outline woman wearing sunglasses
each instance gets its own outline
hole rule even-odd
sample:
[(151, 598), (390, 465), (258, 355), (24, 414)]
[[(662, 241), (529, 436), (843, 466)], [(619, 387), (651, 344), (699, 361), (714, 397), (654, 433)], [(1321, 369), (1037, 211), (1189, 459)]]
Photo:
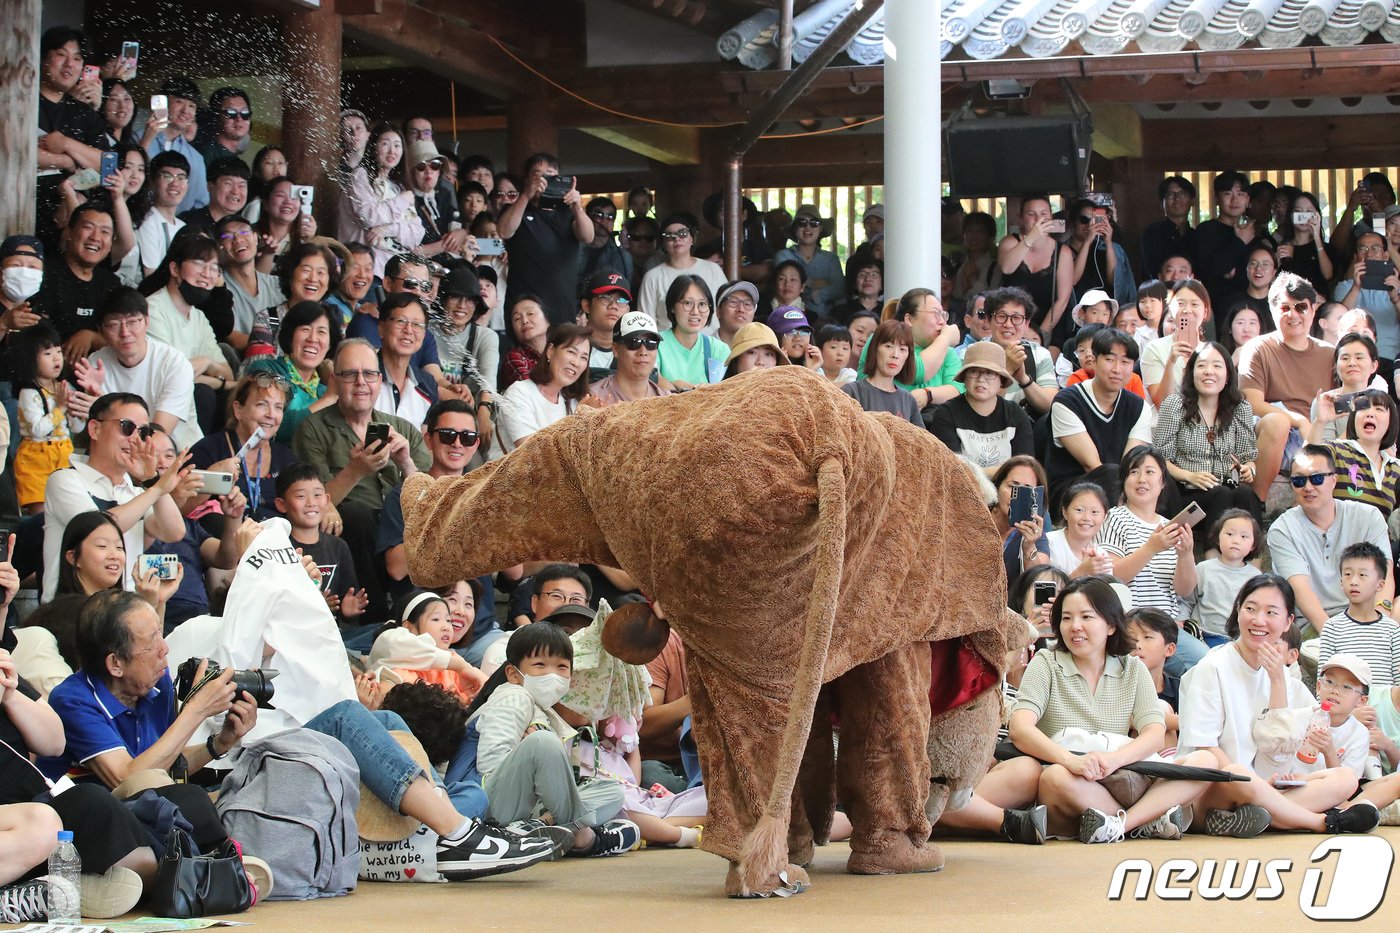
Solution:
[[(283, 376), (268, 371), (247, 374), (232, 387), (228, 423), (224, 431), (208, 435), (191, 448), (192, 462), (197, 469), (235, 474), (236, 484), (248, 501), (247, 515), (258, 521), (279, 516), (275, 506), (275, 481), (278, 474), (296, 460), (291, 448), (277, 439), (292, 392), (292, 384)], [(217, 538), (222, 536), (222, 515), (210, 514), (200, 523)], [(197, 509), (208, 497), (202, 495), (194, 504)], [(259, 440), (250, 444), (256, 432)]]
[(651, 378), (656, 366), (660, 337), (656, 322), (648, 315), (638, 310), (621, 315), (614, 326), (613, 343), (616, 371), (592, 387), (591, 395), (605, 406), (638, 399), (668, 395), (669, 391), (661, 389)]

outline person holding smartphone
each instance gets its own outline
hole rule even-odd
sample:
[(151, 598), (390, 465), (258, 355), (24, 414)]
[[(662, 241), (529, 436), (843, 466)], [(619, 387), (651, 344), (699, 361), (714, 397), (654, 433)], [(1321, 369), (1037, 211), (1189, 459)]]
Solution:
[(1358, 232), (1349, 278), (1337, 283), (1333, 292), (1334, 299), (1343, 303), (1348, 309), (1361, 308), (1369, 312), (1375, 320), (1377, 345), (1382, 357), (1395, 358), (1400, 352), (1400, 318), (1396, 317), (1400, 305), (1400, 276), (1389, 257), (1387, 240), (1382, 233)]

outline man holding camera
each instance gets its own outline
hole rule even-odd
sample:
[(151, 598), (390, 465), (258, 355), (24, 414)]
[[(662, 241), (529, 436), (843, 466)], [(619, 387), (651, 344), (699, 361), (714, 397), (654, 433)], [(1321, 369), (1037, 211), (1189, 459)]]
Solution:
[(506, 243), (511, 262), (506, 307), (510, 307), (518, 295), (533, 294), (540, 297), (551, 324), (573, 323), (577, 316), (577, 293), (580, 246), (592, 242), (596, 231), (583, 206), (575, 178), (570, 177), (567, 189), (558, 181), (550, 182), (560, 176), (558, 159), (549, 153), (538, 153), (525, 160), (525, 188), (521, 197), (503, 208), (497, 222), (498, 234)]

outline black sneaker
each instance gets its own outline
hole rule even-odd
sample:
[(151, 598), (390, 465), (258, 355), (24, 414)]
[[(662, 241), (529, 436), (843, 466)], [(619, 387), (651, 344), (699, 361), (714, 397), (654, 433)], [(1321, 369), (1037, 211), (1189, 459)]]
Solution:
[(636, 847), (641, 842), (641, 833), (638, 825), (626, 819), (614, 819), (594, 828), (595, 840), (587, 850), (575, 849), (569, 854), (578, 857), (608, 857), (622, 854)]
[(35, 880), (0, 886), (0, 923), (14, 924), (47, 919), (48, 891), (47, 881), (41, 878)]
[(519, 836), (549, 840), (554, 849), (553, 858), (557, 859), (571, 851), (575, 845), (574, 832), (566, 827), (549, 824), (539, 819), (526, 819), (513, 822), (504, 827), (505, 830)]
[(1264, 808), (1251, 804), (1243, 804), (1232, 810), (1212, 809), (1206, 814), (1205, 829), (1207, 834), (1217, 836), (1226, 836), (1236, 838), (1252, 838), (1264, 832), (1271, 824), (1271, 816)]
[(437, 866), (440, 873), (449, 880), (467, 880), (515, 871), (554, 858), (554, 847), (549, 840), (526, 836), (519, 836), (506, 830), (478, 821), (460, 841), (440, 839), (437, 849)]
[(1046, 805), (1037, 805), (1025, 810), (1005, 809), (1001, 832), (1004, 838), (1011, 842), (1032, 845), (1043, 845), (1046, 837), (1048, 811)]
[(1324, 814), (1326, 827), (1325, 831), (1330, 834), (1363, 834), (1372, 832), (1380, 823), (1380, 812), (1374, 803), (1367, 801), (1358, 801), (1345, 810), (1331, 809)]

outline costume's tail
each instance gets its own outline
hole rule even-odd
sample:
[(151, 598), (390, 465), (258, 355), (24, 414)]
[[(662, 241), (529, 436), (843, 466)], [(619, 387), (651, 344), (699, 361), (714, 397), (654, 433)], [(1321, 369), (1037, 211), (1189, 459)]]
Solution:
[(788, 823), (791, 813), (791, 801), (812, 722), (817, 697), (824, 680), (825, 663), (834, 626), (843, 571), (846, 512), (846, 481), (842, 464), (835, 457), (822, 461), (817, 472), (818, 504), (815, 573), (792, 694), (769, 798), (762, 815), (744, 843), (738, 867), (743, 893), (749, 893), (786, 868)]

